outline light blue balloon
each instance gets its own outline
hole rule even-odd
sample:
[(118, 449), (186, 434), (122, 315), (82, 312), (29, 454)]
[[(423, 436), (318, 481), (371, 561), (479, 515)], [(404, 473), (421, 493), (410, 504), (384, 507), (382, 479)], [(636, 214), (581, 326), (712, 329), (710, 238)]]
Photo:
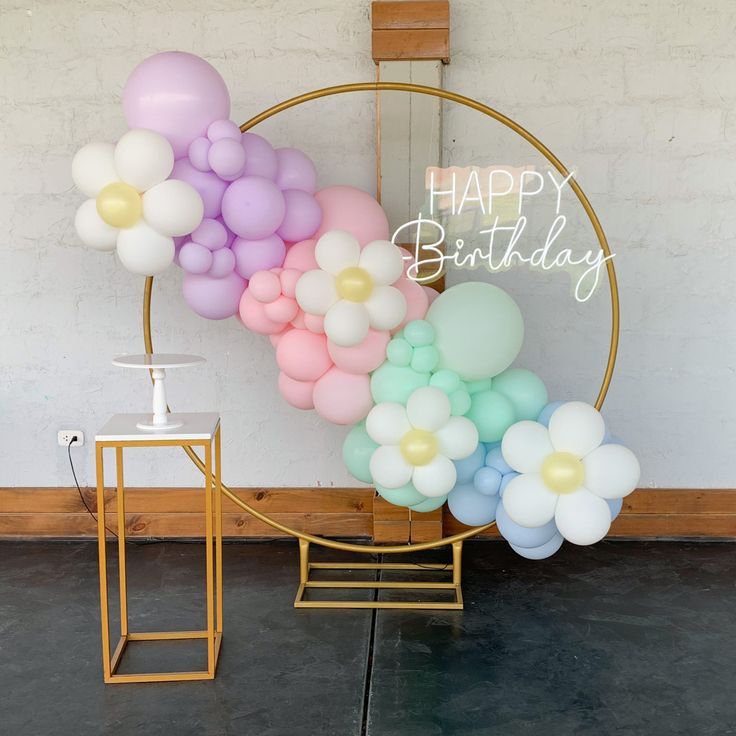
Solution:
[(611, 514), (611, 520), (615, 519), (620, 513), (623, 505), (623, 501), (622, 497), (617, 499), (605, 499), (609, 506)]
[(536, 548), (549, 542), (558, 532), (554, 519), (542, 526), (529, 528), (519, 525), (510, 518), (501, 502), (496, 510), (496, 522), (499, 533), (513, 546), (528, 549)]
[(518, 472), (513, 471), (508, 473), (504, 474), (499, 490), (499, 497), (503, 498), (506, 488), (512, 479), (520, 475)]
[(475, 474), (473, 480), (473, 485), (478, 492), (484, 495), (496, 495), (499, 491), (502, 480), (502, 474), (495, 468), (484, 466), (479, 469)]
[(450, 511), (455, 518), (462, 523), (469, 526), (478, 526), (487, 524), (494, 520), (499, 499), (498, 496), (489, 496), (478, 493), (471, 484), (455, 486), (448, 496), (447, 500)]
[(459, 460), (453, 461), (456, 468), (457, 474), (456, 486), (468, 484), (472, 483), (475, 473), (483, 466), (486, 453), (484, 446), (480, 443), (475, 451), (469, 457)]
[(441, 507), (447, 499), (446, 495), (432, 498), (427, 498), (422, 502), (409, 507), (412, 511), (419, 512), (429, 512)]
[(536, 420), (538, 422), (546, 427), (550, 426), (549, 425), (549, 421), (551, 417), (555, 410), (567, 402), (563, 401), (553, 401), (555, 402), (548, 403), (542, 410)]
[(500, 447), (495, 447), (489, 451), (485, 459), (485, 464), (490, 467), (492, 467), (499, 471), (503, 475), (512, 472), (512, 468), (506, 462), (503, 457)]
[(560, 534), (557, 534), (545, 544), (535, 548), (525, 548), (516, 546), (512, 544), (511, 546), (514, 551), (521, 556), (531, 560), (540, 560), (548, 558), (557, 552), (561, 546), (564, 540)]
[(387, 489), (376, 484), (376, 490), (384, 499), (393, 504), (399, 506), (407, 507), (418, 504), (424, 501), (426, 497), (415, 489), (412, 483), (409, 483), (397, 489)]

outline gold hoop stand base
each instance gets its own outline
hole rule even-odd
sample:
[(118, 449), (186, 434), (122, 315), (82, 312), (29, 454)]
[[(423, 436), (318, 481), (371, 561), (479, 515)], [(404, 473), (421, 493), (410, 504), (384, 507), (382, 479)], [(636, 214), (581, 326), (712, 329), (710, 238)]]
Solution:
[[(299, 539), (300, 561), (300, 581), (294, 604), (294, 608), (373, 609), (462, 610), (464, 606), (461, 587), (462, 557), (463, 541), (452, 543), (452, 564), (434, 563), (423, 564), (411, 563), (363, 563), (341, 562), (323, 563), (310, 561), (310, 541)], [(451, 591), (454, 595), (454, 600), (393, 600), (389, 601), (371, 600), (341, 600), (335, 599), (305, 600), (306, 592), (311, 589), (333, 590), (344, 589), (365, 589), (377, 591), (385, 589), (411, 591), (424, 590), (434, 590)], [(428, 573), (449, 572), (452, 576), (450, 581), (377, 581), (344, 579), (336, 580), (314, 580), (309, 577), (312, 570), (398, 570)]]

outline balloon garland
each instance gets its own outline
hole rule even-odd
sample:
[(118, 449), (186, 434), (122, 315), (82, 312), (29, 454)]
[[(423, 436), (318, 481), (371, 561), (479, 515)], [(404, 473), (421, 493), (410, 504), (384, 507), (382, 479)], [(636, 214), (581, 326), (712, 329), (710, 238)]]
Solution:
[[(639, 464), (630, 450), (608, 438), (598, 409), (582, 402), (549, 403), (544, 384), (532, 371), (511, 367), (524, 341), (523, 315), (505, 291), (486, 283), (458, 284), (439, 295), (406, 277), (413, 260), (389, 240), (386, 215), (372, 196), (351, 187), (339, 186), (316, 191), (317, 171), (308, 156), (294, 148), (273, 149), (264, 138), (241, 130), (229, 118), (230, 99), (221, 77), (208, 63), (189, 54), (169, 52), (146, 59), (130, 76), (122, 101), (130, 129), (115, 146), (93, 142), (79, 151), (72, 164), (73, 181), (89, 198), (79, 209), (74, 223), (84, 244), (100, 250), (116, 250), (124, 268), (147, 277), (163, 272), (174, 259), (185, 272), (183, 294), (190, 307), (204, 318), (221, 319), (238, 314), (245, 327), (269, 337), (276, 353), (280, 394), (295, 408), (315, 410), (329, 422), (354, 425), (345, 438), (342, 455), (350, 472), (391, 502), (422, 513), (445, 504), (461, 523), (480, 526), (496, 520), (501, 534), (521, 556), (539, 560), (554, 553), (565, 539), (578, 545), (601, 540), (639, 478)], [(176, 124), (181, 114), (188, 114), (186, 126)]]

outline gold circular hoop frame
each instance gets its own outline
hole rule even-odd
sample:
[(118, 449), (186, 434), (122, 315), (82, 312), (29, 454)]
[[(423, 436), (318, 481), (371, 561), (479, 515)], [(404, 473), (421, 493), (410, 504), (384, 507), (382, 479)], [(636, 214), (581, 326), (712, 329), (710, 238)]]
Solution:
[[(241, 132), (245, 132), (276, 114), (310, 101), (330, 96), (354, 92), (396, 91), (422, 94), (444, 99), (460, 104), (484, 114), (502, 124), (523, 138), (548, 160), (563, 177), (569, 176), (570, 172), (552, 152), (534, 136), (517, 123), (494, 109), (465, 96), (438, 88), (407, 83), (389, 82), (369, 82), (334, 86), (316, 90), (291, 98), (260, 113), (240, 126)], [(341, 542), (312, 535), (283, 525), (245, 503), (223, 483), (222, 492), (232, 502), (254, 517), (283, 533), (314, 544), (338, 550), (363, 553), (402, 553), (425, 550), (449, 545), (469, 538), (493, 526), (495, 521), (440, 540), (415, 544), (388, 546), (364, 545)], [(606, 267), (610, 290), (611, 308), (611, 332), (609, 352), (602, 383), (595, 404), (597, 409), (601, 408), (609, 388), (615, 365), (619, 336), (619, 296), (616, 276), (607, 240), (599, 220), (591, 204), (575, 179), (571, 177), (570, 185), (586, 213), (596, 234), (601, 250), (607, 258)], [(150, 353), (154, 352), (151, 333), (151, 306), (153, 277), (147, 277), (145, 285), (143, 307), (143, 325), (145, 350)], [(204, 473), (204, 464), (192, 448), (184, 448), (187, 454), (200, 471)]]

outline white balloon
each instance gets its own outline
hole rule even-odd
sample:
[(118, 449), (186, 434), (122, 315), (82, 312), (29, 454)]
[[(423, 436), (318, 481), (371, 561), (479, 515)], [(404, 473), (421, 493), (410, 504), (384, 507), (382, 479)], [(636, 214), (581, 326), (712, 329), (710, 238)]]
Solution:
[(605, 500), (595, 495), (585, 488), (581, 488), (575, 492), (561, 495), (555, 511), (555, 522), (559, 531), (567, 541), (579, 545), (587, 545), (596, 543), (605, 537), (609, 530), (611, 522), (610, 508)]
[(361, 251), (358, 265), (369, 273), (376, 285), (390, 285), (399, 279), (403, 273), (404, 266), (402, 250), (390, 241), (379, 240), (368, 243)]
[(317, 269), (305, 272), (296, 283), (295, 296), (300, 307), (309, 314), (322, 316), (326, 314), (330, 307), (336, 303), (339, 298), (336, 290), (334, 276), (322, 270)]
[(510, 467), (520, 473), (536, 473), (540, 472), (544, 458), (554, 452), (547, 428), (538, 422), (529, 420), (523, 420), (512, 425), (503, 435), (501, 447), (503, 458)]
[(451, 412), (450, 400), (444, 392), (436, 387), (426, 386), (415, 390), (408, 399), (406, 410), (409, 421), (413, 427), (427, 431), (434, 432), (446, 424), (450, 418)]
[(554, 449), (559, 452), (564, 451), (582, 458), (602, 443), (605, 433), (605, 425), (601, 414), (592, 406), (586, 403), (578, 401), (572, 401), (564, 404), (554, 411), (549, 422), (549, 436)]
[(413, 468), (403, 457), (398, 447), (394, 445), (385, 445), (376, 449), (372, 455), (369, 463), (369, 467), (374, 483), (389, 489), (399, 488), (405, 485), (411, 480)]
[(375, 286), (369, 298), (363, 304), (368, 313), (371, 327), (378, 330), (392, 330), (400, 325), (406, 314), (407, 306), (405, 297), (399, 290), (391, 286)]
[(135, 129), (129, 131), (122, 136), (115, 147), (114, 156), (115, 166), (119, 179), (134, 187), (140, 192), (144, 192), (165, 180), (170, 175), (174, 165), (174, 154), (172, 146), (162, 135), (146, 129)]
[(119, 180), (115, 167), (114, 154), (115, 148), (112, 143), (98, 142), (93, 142), (86, 145), (77, 152), (72, 161), (72, 177), (75, 184), (80, 191), (88, 197), (96, 197), (104, 186)]
[(110, 226), (101, 219), (96, 208), (96, 203), (94, 199), (88, 199), (77, 210), (74, 223), (76, 231), (83, 243), (88, 246), (97, 250), (109, 252), (115, 250), (119, 230)]
[(202, 221), (204, 210), (203, 202), (198, 192), (190, 185), (183, 181), (172, 179), (158, 184), (147, 191), (143, 196), (143, 216), (147, 223), (161, 234), (174, 237), (188, 234), (197, 228)]
[(358, 266), (360, 254), (360, 246), (358, 240), (350, 233), (340, 230), (332, 230), (321, 236), (315, 247), (315, 258), (321, 269), (333, 275), (337, 275), (345, 268)]
[(474, 423), (465, 417), (452, 417), (434, 433), (439, 445), (439, 452), (449, 458), (455, 460), (466, 458), (474, 452), (478, 445), (478, 431)]
[(602, 445), (591, 452), (582, 460), (585, 472), (585, 485), (591, 492), (605, 499), (612, 499), (621, 498), (631, 493), (637, 486), (640, 476), (640, 465), (634, 453), (626, 447), (616, 444)]
[(412, 430), (408, 420), (405, 407), (399, 403), (389, 402), (383, 402), (373, 407), (366, 418), (366, 431), (372, 440), (380, 445), (399, 445), (401, 439), (405, 433)]
[(340, 347), (351, 347), (359, 344), (368, 336), (369, 326), (368, 313), (362, 304), (340, 299), (328, 310), (324, 318), (324, 332), (331, 341)]
[(455, 485), (457, 478), (457, 473), (454, 463), (443, 455), (436, 455), (433, 460), (425, 465), (415, 467), (411, 477), (412, 483), (418, 492), (428, 497), (438, 497), (449, 493)]
[(173, 262), (175, 251), (174, 241), (171, 237), (163, 235), (141, 221), (132, 227), (120, 230), (117, 242), (117, 254), (124, 267), (131, 272), (147, 276), (152, 276), (161, 273)]
[(543, 482), (540, 475), (535, 473), (526, 473), (513, 478), (506, 487), (503, 498), (504, 508), (511, 520), (524, 527), (538, 527), (547, 524), (555, 515), (555, 508), (558, 502), (559, 496), (548, 489)]

